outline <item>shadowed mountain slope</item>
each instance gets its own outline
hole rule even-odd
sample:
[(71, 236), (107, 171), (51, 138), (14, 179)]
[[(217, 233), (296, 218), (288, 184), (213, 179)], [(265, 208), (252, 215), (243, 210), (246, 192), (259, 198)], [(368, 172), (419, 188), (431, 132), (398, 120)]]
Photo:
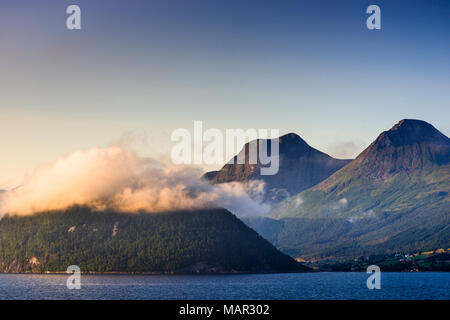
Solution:
[[(300, 137), (294, 133), (290, 133), (283, 136), (279, 137), (279, 170), (277, 174), (273, 175), (261, 175), (260, 169), (262, 166), (258, 158), (258, 164), (249, 164), (249, 143), (227, 164), (220, 170), (206, 173), (203, 177), (215, 183), (222, 183), (236, 181), (244, 182), (252, 180), (263, 180), (266, 184), (266, 200), (273, 202), (278, 202), (285, 199), (289, 196), (309, 188), (320, 182), (350, 162), (352, 160), (343, 160), (335, 159), (326, 154), (311, 147)], [(245, 152), (245, 164), (237, 164), (237, 158)], [(266, 140), (266, 144), (270, 150), (270, 140)]]
[(402, 120), (391, 129), (380, 134), (378, 138), (351, 163), (317, 185), (282, 202), (271, 213), (271, 217), (283, 222), (282, 227), (278, 221), (275, 228), (269, 228), (270, 220), (265, 222), (264, 232), (258, 230), (258, 224), (248, 223), (283, 250), (292, 254), (310, 257), (332, 257), (403, 250), (416, 250), (450, 246), (450, 139), (426, 122), (418, 120)]

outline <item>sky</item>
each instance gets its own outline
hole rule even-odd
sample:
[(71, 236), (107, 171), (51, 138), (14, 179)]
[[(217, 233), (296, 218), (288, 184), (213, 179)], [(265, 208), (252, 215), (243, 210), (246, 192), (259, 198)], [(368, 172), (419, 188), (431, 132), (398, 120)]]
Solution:
[[(202, 120), (205, 128), (279, 129), (281, 133), (295, 132), (315, 148), (341, 158), (354, 157), (383, 132), (405, 117), (426, 120), (448, 136), (450, 131), (450, 2), (445, 0), (403, 1), (332, 1), (166, 0), (151, 1), (137, 0), (62, 0), (48, 1), (2, 0), (0, 4), (0, 189), (13, 188), (36, 167), (77, 150), (121, 144), (133, 145), (140, 155), (156, 157), (169, 154), (172, 146), (169, 135), (177, 128), (193, 129), (193, 121)], [(72, 4), (80, 5), (82, 30), (66, 29), (66, 8)], [(381, 8), (381, 30), (368, 30), (366, 8), (375, 3)]]

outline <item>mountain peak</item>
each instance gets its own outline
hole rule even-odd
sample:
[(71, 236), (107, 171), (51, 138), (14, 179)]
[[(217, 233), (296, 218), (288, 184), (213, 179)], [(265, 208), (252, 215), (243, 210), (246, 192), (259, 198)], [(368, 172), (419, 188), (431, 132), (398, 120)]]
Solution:
[(367, 176), (385, 179), (388, 179), (394, 175), (401, 172), (411, 172), (415, 170), (421, 170), (432, 165), (445, 165), (449, 163), (450, 159), (450, 139), (439, 131), (429, 123), (420, 120), (404, 119), (399, 122), (389, 130), (382, 132), (374, 142), (356, 158), (354, 162), (349, 168), (349, 170), (358, 169)]
[[(266, 192), (265, 197), (272, 202), (277, 202), (282, 200), (292, 194), (297, 193), (310, 187), (325, 179), (338, 170), (350, 162), (350, 160), (343, 160), (335, 159), (324, 153), (309, 146), (307, 142), (298, 135), (294, 133), (289, 133), (274, 139), (279, 139), (279, 170), (277, 174), (272, 176), (265, 176), (260, 174), (261, 164), (250, 164), (248, 155), (249, 149), (249, 143), (246, 144), (239, 154), (244, 153), (246, 162), (245, 164), (237, 164), (236, 160), (238, 156), (236, 156), (220, 170), (206, 173), (203, 177), (208, 180), (214, 183), (222, 183), (235, 181), (246, 182), (250, 180), (263, 180), (266, 185)], [(271, 144), (267, 143), (267, 149), (270, 150)]]
[(389, 130), (382, 132), (375, 141), (353, 161), (320, 183), (297, 195), (293, 195), (272, 210), (268, 217), (283, 219), (284, 223), (275, 226), (270, 229), (266, 226), (259, 229), (266, 238), (274, 239), (279, 246), (303, 256), (318, 257), (341, 257), (355, 250), (355, 256), (362, 255), (366, 252), (409, 251), (413, 248), (436, 247), (441, 246), (442, 240), (449, 242), (449, 234), (447, 228), (450, 209), (450, 139), (428, 123), (420, 120), (405, 119), (397, 123)]
[(416, 119), (401, 119), (396, 125), (395, 124), (391, 130), (395, 130), (402, 127), (424, 127), (428, 126), (429, 127), (433, 127), (433, 126), (425, 121)]
[(382, 133), (378, 138), (375, 143), (382, 147), (391, 146), (395, 147), (408, 145), (425, 142), (442, 143), (449, 144), (449, 138), (447, 137), (430, 124), (422, 120), (408, 119), (403, 119), (395, 125), (389, 130)]
[(295, 133), (291, 132), (291, 133), (286, 134), (279, 137), (280, 144), (282, 142), (297, 142), (306, 143), (300, 136)]

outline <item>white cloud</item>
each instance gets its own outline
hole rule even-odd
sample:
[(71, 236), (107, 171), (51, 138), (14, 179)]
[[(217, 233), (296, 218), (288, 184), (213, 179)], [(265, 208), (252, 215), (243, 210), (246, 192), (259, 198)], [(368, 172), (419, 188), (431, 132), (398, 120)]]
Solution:
[(231, 183), (212, 186), (199, 178), (202, 173), (200, 168), (181, 166), (169, 166), (152, 159), (138, 157), (133, 151), (126, 151), (118, 147), (94, 148), (85, 151), (78, 151), (66, 156), (61, 157), (54, 163), (37, 168), (24, 182), (21, 187), (1, 194), (0, 214), (8, 213), (23, 215), (50, 210), (62, 210), (74, 205), (86, 205), (98, 210), (102, 210), (108, 208), (126, 212), (134, 212), (141, 210), (152, 212), (213, 207), (224, 207), (240, 215), (255, 215), (266, 214), (271, 208), (248, 195), (262, 193), (264, 188), (263, 182), (253, 182), (249, 184)]
[(296, 209), (297, 208), (303, 203), (303, 199), (301, 197), (297, 197), (294, 201), (294, 205)]
[(344, 142), (340, 141), (332, 145), (327, 148), (327, 152), (334, 157), (341, 159), (350, 159), (354, 158), (360, 153), (361, 153), (366, 145), (363, 141), (346, 141)]

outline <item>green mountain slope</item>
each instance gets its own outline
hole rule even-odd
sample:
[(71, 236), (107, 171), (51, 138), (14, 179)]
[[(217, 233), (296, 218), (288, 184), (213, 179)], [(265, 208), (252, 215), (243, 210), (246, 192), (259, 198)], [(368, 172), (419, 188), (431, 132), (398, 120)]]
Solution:
[(62, 212), (51, 212), (22, 217), (3, 217), (0, 221), (0, 272), (43, 272), (47, 271), (64, 272), (69, 265), (78, 265), (83, 272), (155, 272), (200, 273), (257, 272), (292, 272), (307, 271), (308, 269), (279, 251), (229, 212), (221, 209), (176, 212), (155, 214), (125, 214), (114, 212), (92, 212), (89, 208), (75, 207)]
[(276, 233), (261, 232), (281, 249), (292, 254), (318, 258), (344, 256), (354, 256), (359, 254), (392, 252), (398, 250), (415, 250), (450, 246), (450, 139), (441, 133), (428, 123), (417, 120), (402, 120), (390, 130), (383, 133), (351, 163), (314, 187), (296, 195), (278, 205), (271, 213), (272, 218), (280, 219), (284, 224), (283, 228), (278, 227)]

